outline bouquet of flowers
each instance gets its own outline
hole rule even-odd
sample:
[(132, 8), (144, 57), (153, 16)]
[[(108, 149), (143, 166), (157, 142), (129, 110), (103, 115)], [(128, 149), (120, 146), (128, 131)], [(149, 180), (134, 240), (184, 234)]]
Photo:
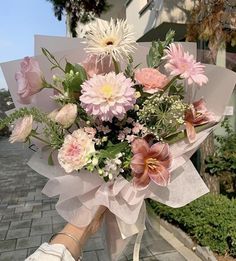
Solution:
[[(107, 207), (114, 221), (119, 230), (109, 243), (116, 245), (116, 238), (126, 238), (143, 231), (145, 226), (145, 211), (144, 198), (151, 198), (174, 207), (182, 206), (209, 191), (189, 160), (190, 157), (211, 131), (222, 115), (224, 108), (233, 89), (236, 78), (235, 73), (212, 66), (205, 66), (195, 60), (193, 55), (185, 51), (183, 45), (173, 42), (175, 32), (169, 31), (164, 42), (158, 41), (151, 44), (150, 48), (140, 46), (135, 42), (132, 27), (123, 20), (111, 20), (110, 22), (98, 21), (90, 26), (81, 46), (85, 44), (84, 53), (87, 58), (74, 63), (69, 61), (70, 55), (64, 55), (63, 61), (56, 58), (57, 55), (42, 47), (44, 57), (26, 58), (21, 62), (15, 75), (17, 89), (10, 89), (13, 97), (20, 105), (18, 109), (0, 121), (0, 128), (15, 124), (9, 142), (26, 142), (37, 144), (40, 150), (34, 154), (28, 165), (50, 179), (42, 192), (49, 196), (60, 195), (56, 208), (59, 214), (69, 222), (78, 226), (88, 225), (101, 205)], [(221, 78), (225, 78), (225, 89), (222, 93), (222, 81), (209, 83), (205, 71), (209, 71), (210, 78), (218, 77), (215, 73), (221, 72)], [(135, 55), (141, 49), (142, 60), (136, 62)], [(2, 64), (5, 75), (9, 75), (9, 65)], [(50, 103), (55, 110), (48, 111), (44, 105)], [(111, 245), (112, 259), (118, 258), (113, 247)], [(50, 78), (43, 75), (43, 69), (50, 73)], [(43, 101), (36, 100), (40, 93)], [(51, 75), (48, 64), (55, 73)], [(133, 260), (138, 260), (137, 250)], [(40, 66), (42, 59), (47, 66)], [(218, 99), (225, 92), (226, 98)], [(51, 90), (49, 96), (45, 90)]]

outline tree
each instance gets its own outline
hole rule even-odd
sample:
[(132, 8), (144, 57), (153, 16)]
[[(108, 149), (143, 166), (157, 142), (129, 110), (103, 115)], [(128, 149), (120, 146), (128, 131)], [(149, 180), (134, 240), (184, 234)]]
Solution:
[(211, 56), (212, 64), (216, 62), (217, 53), (220, 48), (225, 46), (225, 43), (229, 43), (233, 46), (236, 46), (236, 0), (197, 0), (191, 14), (191, 20), (188, 26), (187, 35), (187, 41), (195, 41), (200, 40), (208, 42), (208, 46), (211, 52)]
[(108, 10), (110, 6), (107, 1), (108, 0), (93, 0), (95, 1), (87, 0), (46, 0), (51, 3), (52, 3), (54, 11), (54, 14), (60, 22), (62, 19), (63, 15), (67, 14), (69, 19), (69, 26), (72, 37), (76, 37), (77, 35), (76, 29), (78, 24), (78, 22), (85, 23), (89, 22), (90, 20), (94, 19), (95, 16), (99, 16), (104, 12)]
[[(0, 119), (5, 117), (5, 111), (7, 111), (14, 108), (14, 104), (13, 104), (11, 96), (9, 92), (10, 91), (8, 91), (4, 89), (0, 89)], [(5, 129), (0, 130), (0, 136), (2, 136), (8, 134), (8, 128), (3, 128)]]

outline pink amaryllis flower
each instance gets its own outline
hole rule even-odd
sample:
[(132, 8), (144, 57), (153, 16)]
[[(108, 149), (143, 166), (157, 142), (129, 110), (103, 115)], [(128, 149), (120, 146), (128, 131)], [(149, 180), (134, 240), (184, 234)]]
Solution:
[(211, 122), (215, 122), (216, 120), (215, 115), (211, 112), (207, 110), (206, 104), (204, 100), (202, 99), (200, 99), (192, 104), (185, 114), (185, 123), (187, 136), (190, 143), (193, 143), (196, 139), (196, 132), (194, 126), (197, 126), (205, 124)]
[(205, 66), (199, 62), (196, 62), (193, 55), (190, 55), (189, 52), (184, 52), (183, 47), (181, 44), (176, 44), (172, 43), (165, 51), (166, 55), (162, 58), (167, 60), (165, 67), (170, 73), (172, 76), (176, 76), (180, 75), (180, 77), (186, 79), (189, 85), (190, 84), (195, 83), (201, 86), (207, 83), (208, 79), (204, 71)]
[(144, 68), (137, 70), (135, 73), (135, 79), (138, 83), (143, 85), (144, 87), (144, 91), (148, 93), (154, 93), (162, 90), (167, 84), (169, 80), (168, 79), (164, 74), (160, 73), (157, 69), (151, 68)]
[(163, 186), (167, 186), (169, 182), (170, 178), (170, 174), (169, 169), (171, 165), (171, 158), (168, 144), (159, 142), (154, 144), (150, 147), (145, 139), (137, 138), (132, 143), (132, 152), (134, 155), (131, 161), (131, 165), (132, 173), (134, 176), (134, 182), (136, 186), (144, 187), (148, 185), (151, 180), (158, 185)]

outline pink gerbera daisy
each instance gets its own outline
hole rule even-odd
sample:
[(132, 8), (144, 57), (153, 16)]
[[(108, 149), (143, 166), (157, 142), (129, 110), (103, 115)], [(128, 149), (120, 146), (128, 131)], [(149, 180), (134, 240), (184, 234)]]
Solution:
[(132, 108), (136, 101), (135, 96), (135, 89), (131, 87), (134, 85), (134, 84), (130, 78), (126, 78), (123, 73), (117, 74), (117, 75), (113, 72), (103, 75), (96, 75), (87, 81), (83, 83), (82, 88), (82, 94), (80, 97), (81, 104), (87, 113), (96, 117), (103, 121), (112, 121), (113, 117), (117, 117), (118, 119), (122, 119), (127, 111)]
[(167, 60), (167, 62), (165, 66), (165, 68), (171, 72), (171, 75), (175, 76), (179, 75), (183, 78), (187, 80), (188, 84), (196, 83), (197, 84), (201, 86), (207, 83), (208, 79), (205, 74), (204, 70), (205, 66), (199, 62), (196, 62), (193, 55), (190, 55), (189, 52), (184, 52), (183, 47), (181, 44), (176, 44), (172, 43), (166, 50), (166, 55), (162, 58)]

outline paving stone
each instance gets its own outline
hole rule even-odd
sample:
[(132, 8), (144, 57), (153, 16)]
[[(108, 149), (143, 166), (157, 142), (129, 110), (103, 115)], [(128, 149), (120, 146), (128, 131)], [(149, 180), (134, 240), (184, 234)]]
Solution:
[(37, 249), (39, 247), (32, 247), (34, 248), (29, 248), (27, 253), (27, 257), (28, 257), (34, 253)]
[(31, 220), (26, 220), (22, 221), (15, 221), (11, 222), (10, 229), (26, 228), (29, 228), (31, 225)]
[(33, 227), (32, 226), (30, 235), (41, 235), (45, 234), (52, 233), (52, 225), (38, 225)]
[(63, 223), (53, 224), (53, 233), (56, 233), (60, 231), (64, 228), (66, 223), (65, 222)]
[[(127, 257), (123, 255), (117, 260), (120, 261), (128, 261)], [(99, 261), (100, 261), (100, 260), (99, 259)], [(102, 261), (102, 260), (101, 259), (101, 261)]]
[(49, 210), (51, 210), (51, 204), (49, 203), (43, 203), (42, 206), (42, 211)]
[[(96, 251), (97, 255), (99, 261), (110, 261), (108, 256), (106, 252), (104, 251), (106, 250), (98, 250), (100, 251)], [(126, 258), (125, 261), (127, 260)]]
[(52, 234), (44, 234), (46, 235), (42, 235), (42, 238), (41, 243), (48, 242), (49, 242), (49, 241), (52, 236)]
[(41, 212), (34, 213), (28, 212), (30, 213), (24, 213), (22, 217), (22, 220), (29, 220), (39, 218), (41, 218), (42, 215)]
[(15, 213), (17, 214), (13, 213), (11, 214), (7, 214), (2, 217), (2, 220), (5, 221), (20, 221), (22, 216), (22, 213)]
[(15, 248), (16, 243), (16, 239), (12, 240), (6, 240), (0, 241), (0, 253), (2, 252), (14, 250)]
[(52, 217), (53, 216), (58, 216), (58, 214), (56, 210), (50, 210), (46, 211), (43, 211), (43, 217), (48, 217), (48, 216)]
[(167, 241), (163, 240), (159, 240), (155, 241), (152, 241), (151, 244), (147, 246), (149, 250), (150, 250), (153, 255), (157, 255), (156, 254), (168, 252), (175, 251), (175, 250)]
[(31, 228), (21, 228), (17, 229), (11, 229), (8, 231), (6, 239), (11, 239), (18, 238), (27, 237), (29, 235), (30, 229)]
[[(126, 256), (128, 260), (132, 260), (133, 256), (133, 254), (134, 246), (132, 245), (130, 246), (128, 246), (125, 251), (125, 256)], [(152, 253), (148, 250), (150, 249), (146, 248), (141, 247), (139, 255), (140, 255), (140, 258), (144, 257), (148, 257), (152, 256)]]
[(52, 219), (52, 223), (55, 224), (66, 222), (62, 217), (58, 215), (59, 216), (53, 216)]
[(30, 236), (32, 237), (21, 238), (17, 239), (16, 249), (26, 248), (30, 248), (37, 247), (41, 244), (41, 236)]
[(27, 256), (27, 249), (23, 250), (17, 250), (9, 252), (2, 253), (0, 256), (1, 261), (23, 261)]
[[(158, 261), (189, 261), (191, 260), (186, 260), (182, 255), (175, 251), (175, 252), (170, 253), (166, 253), (158, 255), (156, 255)], [(147, 261), (145, 260), (149, 261), (151, 260), (145, 259), (143, 260)]]
[(7, 232), (7, 230), (0, 230), (0, 240), (4, 240), (6, 236)]
[(52, 218), (50, 217), (42, 217), (44, 218), (33, 219), (32, 224), (32, 226), (43, 225), (52, 224)]
[(97, 255), (95, 251), (90, 251), (92, 252), (84, 252), (83, 255), (83, 260), (88, 261), (99, 261)]
[(9, 227), (11, 223), (12, 222), (5, 222), (1, 221), (0, 224), (0, 231), (3, 230), (7, 230)]
[(86, 244), (84, 249), (85, 251), (100, 250), (104, 249), (103, 240), (102, 240), (99, 238), (90, 238), (92, 239), (88, 240), (87, 244)]

